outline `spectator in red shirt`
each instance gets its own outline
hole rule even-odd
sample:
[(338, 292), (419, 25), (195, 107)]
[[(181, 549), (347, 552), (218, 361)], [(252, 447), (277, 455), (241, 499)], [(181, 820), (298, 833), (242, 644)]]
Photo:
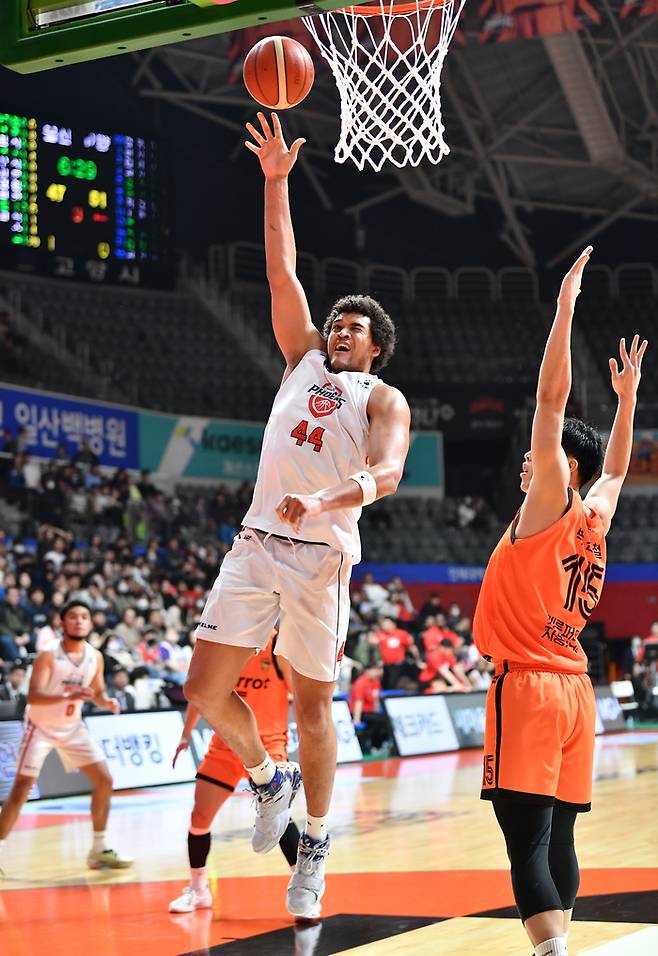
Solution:
[(419, 652), (410, 634), (406, 631), (397, 627), (392, 619), (384, 618), (380, 623), (378, 634), (381, 656), (384, 667), (384, 677), (383, 681), (385, 689), (394, 689), (399, 678), (404, 672), (406, 655), (408, 651), (418, 667), (422, 666)]
[(369, 751), (373, 748), (379, 749), (389, 736), (387, 721), (380, 709), (381, 682), (383, 670), (380, 664), (370, 664), (366, 670), (353, 684), (349, 698), (349, 706), (355, 727), (361, 732), (360, 737), (363, 748)]
[(458, 661), (453, 651), (452, 643), (448, 638), (444, 638), (437, 647), (429, 651), (426, 655), (426, 665), (420, 675), (420, 681), (430, 683), (440, 676), (449, 686), (452, 691), (470, 692), (472, 688), (462, 666)]

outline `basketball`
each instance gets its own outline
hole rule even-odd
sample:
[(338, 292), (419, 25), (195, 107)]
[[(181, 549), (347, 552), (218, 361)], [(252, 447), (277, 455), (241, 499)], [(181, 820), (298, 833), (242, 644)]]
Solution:
[(305, 47), (299, 42), (283, 35), (263, 38), (250, 50), (245, 59), (243, 69), (243, 76), (246, 88), (252, 97), (263, 106), (281, 110), (295, 106), (302, 102), (311, 90), (315, 73), (312, 59)]

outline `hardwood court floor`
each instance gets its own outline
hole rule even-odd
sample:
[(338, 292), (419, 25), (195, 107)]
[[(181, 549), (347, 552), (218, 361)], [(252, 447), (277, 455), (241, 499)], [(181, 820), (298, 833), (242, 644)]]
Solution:
[[(278, 850), (260, 858), (250, 850), (251, 799), (238, 794), (225, 805), (216, 820), (210, 866), (215, 909), (177, 917), (168, 915), (167, 904), (186, 884), (186, 834), (192, 785), (117, 794), (110, 824), (111, 843), (137, 857), (133, 870), (106, 874), (85, 870), (84, 861), (89, 842), (88, 798), (70, 798), (29, 805), (3, 850), (0, 889), (0, 952), (5, 956), (69, 956), (72, 950), (95, 956), (270, 956), (353, 956), (390, 956), (438, 954), (528, 956), (530, 948), (514, 912), (503, 842), (488, 804), (478, 801), (481, 755), (479, 751), (341, 767), (338, 773), (332, 823), (333, 845), (322, 923), (294, 927), (285, 910), (286, 865)], [(648, 732), (598, 738), (593, 811), (579, 818), (577, 841), (582, 869), (581, 891), (570, 939), (570, 953), (597, 956), (656, 956), (658, 941), (658, 733)], [(297, 802), (294, 816), (303, 820), (303, 803)]]

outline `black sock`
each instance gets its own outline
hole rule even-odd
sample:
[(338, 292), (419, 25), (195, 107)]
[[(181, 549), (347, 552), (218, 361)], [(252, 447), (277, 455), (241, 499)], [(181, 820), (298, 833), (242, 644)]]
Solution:
[(205, 867), (210, 850), (211, 844), (211, 833), (199, 834), (195, 834), (188, 832), (188, 852), (190, 867), (196, 869)]
[(280, 840), (279, 845), (289, 865), (293, 867), (296, 863), (300, 833), (295, 823), (291, 821)]

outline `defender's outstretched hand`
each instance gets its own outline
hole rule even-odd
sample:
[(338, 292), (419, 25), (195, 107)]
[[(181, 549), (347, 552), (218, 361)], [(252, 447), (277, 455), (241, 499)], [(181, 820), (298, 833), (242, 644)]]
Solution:
[(641, 377), (641, 366), (643, 357), (648, 346), (648, 340), (644, 340), (639, 345), (639, 335), (635, 334), (631, 343), (630, 354), (627, 350), (625, 338), (620, 339), (619, 349), (622, 367), (620, 372), (616, 358), (610, 358), (609, 363), (611, 374), (611, 381), (613, 389), (620, 398), (634, 399)]
[(574, 309), (577, 296), (580, 294), (582, 277), (584, 269), (589, 260), (591, 254), (593, 250), (593, 246), (588, 246), (583, 251), (564, 278), (562, 282), (559, 294), (558, 301), (560, 305)]
[(247, 123), (246, 127), (255, 142), (246, 141), (245, 146), (258, 157), (266, 179), (286, 178), (296, 162), (300, 149), (306, 141), (302, 138), (295, 140), (289, 149), (285, 141), (280, 121), (276, 113), (272, 113), (272, 127), (269, 123), (263, 112), (257, 114), (261, 127), (261, 132), (251, 123)]

